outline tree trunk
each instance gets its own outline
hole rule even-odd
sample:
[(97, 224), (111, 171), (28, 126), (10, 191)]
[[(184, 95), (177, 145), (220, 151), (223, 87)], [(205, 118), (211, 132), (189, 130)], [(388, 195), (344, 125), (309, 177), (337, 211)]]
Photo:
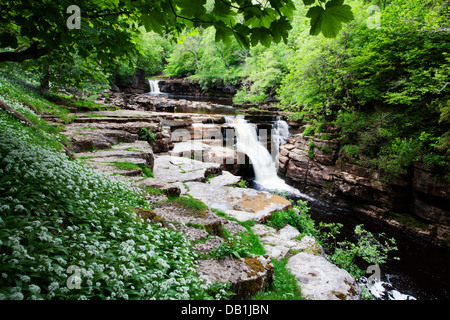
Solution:
[(30, 121), (30, 120), (20, 113), (1, 100), (0, 101), (0, 108), (6, 111), (11, 114), (16, 118), (21, 121), (22, 121), (31, 126), (35, 125)]

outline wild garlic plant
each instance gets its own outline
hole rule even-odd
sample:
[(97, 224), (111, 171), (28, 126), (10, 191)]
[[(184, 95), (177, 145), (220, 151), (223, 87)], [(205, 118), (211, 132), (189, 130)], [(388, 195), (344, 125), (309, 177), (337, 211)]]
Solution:
[[(212, 283), (197, 275), (195, 267), (196, 253), (190, 249), (188, 241), (182, 234), (155, 224), (150, 224), (139, 218), (132, 209), (138, 207), (144, 208), (148, 206), (144, 199), (131, 185), (107, 175), (99, 173), (82, 162), (70, 160), (66, 155), (47, 144), (52, 139), (21, 124), (1, 109), (0, 114), (0, 299), (220, 299), (229, 296), (225, 286)], [(79, 287), (68, 286), (73, 275), (69, 271), (70, 265), (78, 268)], [(20, 106), (23, 113), (34, 113), (24, 106)], [(16, 108), (20, 103), (9, 101)]]

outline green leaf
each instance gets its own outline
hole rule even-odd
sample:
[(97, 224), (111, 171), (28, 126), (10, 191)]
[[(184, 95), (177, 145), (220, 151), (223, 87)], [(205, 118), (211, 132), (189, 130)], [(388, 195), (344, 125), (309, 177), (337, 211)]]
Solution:
[(342, 22), (348, 22), (354, 19), (354, 17), (350, 6), (346, 5), (338, 5), (331, 7), (327, 7), (323, 15), (321, 22), (321, 30), (323, 34), (326, 38), (332, 38), (336, 37), (339, 32), (342, 28)]
[(304, 5), (307, 6), (311, 5), (316, 1), (314, 0), (303, 0)]
[(342, 22), (346, 23), (354, 19), (354, 17), (350, 6), (342, 4), (344, 0), (332, 0), (327, 2), (325, 10), (320, 6), (315, 6), (309, 9), (306, 16), (311, 19), (310, 24), (310, 35), (317, 35), (321, 32), (327, 38), (332, 38), (336, 37), (339, 32), (342, 28)]
[(206, 12), (205, 7), (206, 0), (177, 0), (176, 2), (177, 8), (178, 6), (181, 10), (180, 11), (180, 15), (186, 17), (197, 17)]
[(274, 42), (279, 43), (282, 38), (286, 43), (289, 34), (288, 31), (293, 28), (292, 27), (290, 23), (285, 18), (281, 18), (280, 20), (272, 22), (270, 28), (273, 39)]
[(306, 15), (306, 17), (310, 18), (310, 26), (311, 26), (310, 30), (310, 34), (313, 35), (319, 35), (321, 31), (321, 27), (323, 14), (324, 10), (321, 6), (316, 6), (309, 9)]

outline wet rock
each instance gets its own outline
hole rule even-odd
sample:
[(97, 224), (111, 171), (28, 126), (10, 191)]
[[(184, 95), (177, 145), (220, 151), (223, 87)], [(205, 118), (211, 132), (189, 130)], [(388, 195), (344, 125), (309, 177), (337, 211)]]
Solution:
[(215, 145), (211, 145), (193, 140), (177, 143), (175, 143), (170, 155), (174, 156), (191, 158), (199, 161), (215, 163), (222, 165), (223, 170), (225, 170), (234, 174), (238, 173), (241, 168), (247, 165), (241, 165), (238, 159), (243, 156), (237, 151), (230, 148), (220, 146), (215, 143)]

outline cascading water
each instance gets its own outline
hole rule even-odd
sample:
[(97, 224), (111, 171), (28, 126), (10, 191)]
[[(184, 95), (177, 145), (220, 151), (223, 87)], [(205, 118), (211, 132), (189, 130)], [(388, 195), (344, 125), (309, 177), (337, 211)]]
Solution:
[(249, 158), (252, 164), (255, 175), (255, 183), (265, 189), (281, 192), (285, 192), (311, 199), (310, 197), (301, 193), (296, 189), (286, 184), (277, 174), (277, 169), (274, 160), (266, 147), (261, 142), (257, 135), (257, 129), (256, 125), (249, 122), (241, 116), (233, 117), (225, 117), (227, 123), (233, 127), (234, 127), (236, 135), (236, 149), (246, 154)]
[(272, 135), (272, 157), (276, 162), (276, 156), (278, 155), (279, 147), (286, 142), (286, 139), (290, 136), (289, 127), (288, 123), (287, 122), (283, 120), (278, 116), (275, 121), (274, 124)]
[(149, 79), (150, 92), (149, 93), (153, 95), (157, 95), (161, 94), (160, 89), (158, 84), (159, 80), (155, 80)]

